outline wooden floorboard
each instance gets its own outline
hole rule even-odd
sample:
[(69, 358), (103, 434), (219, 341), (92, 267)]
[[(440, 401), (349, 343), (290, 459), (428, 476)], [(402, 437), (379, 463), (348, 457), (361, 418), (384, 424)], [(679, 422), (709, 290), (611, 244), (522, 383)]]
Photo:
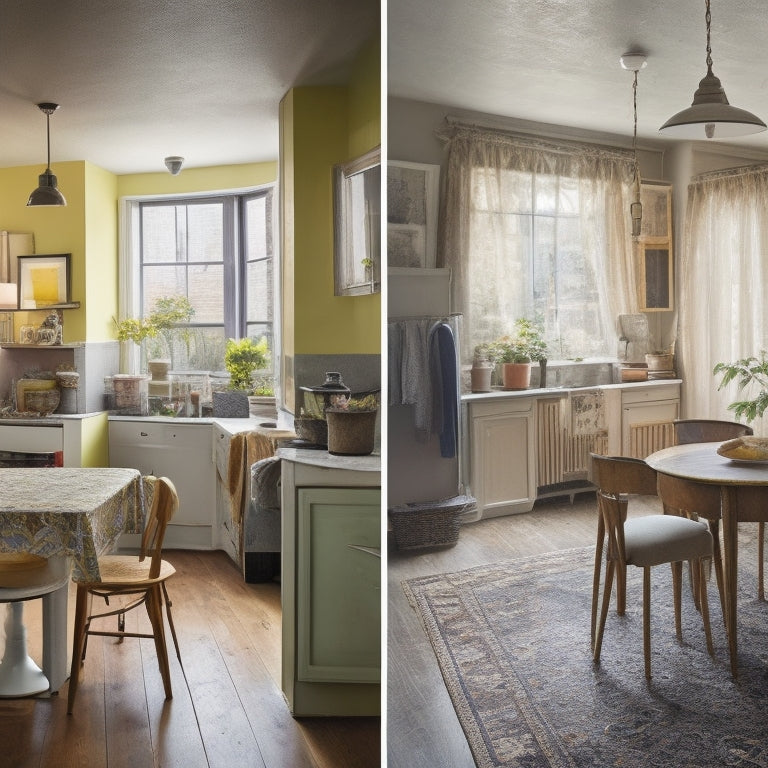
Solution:
[[(164, 555), (178, 570), (168, 583), (183, 665), (178, 661), (167, 624), (166, 629), (173, 697), (166, 702), (153, 640), (128, 638), (119, 644), (114, 638), (90, 637), (72, 717), (66, 714), (68, 683), (54, 696), (0, 701), (0, 767), (5, 768), (166, 768), (369, 768), (380, 765), (380, 727), (379, 718), (292, 718), (282, 695), (279, 682), (281, 641), (280, 584), (247, 585), (225, 553), (170, 550)], [(40, 664), (41, 638), (40, 600), (24, 606), (30, 654)], [(142, 607), (128, 615), (132, 628), (148, 631), (147, 613)], [(69, 644), (70, 650), (74, 608), (74, 589), (70, 593)]]
[[(475, 764), (445, 687), (436, 659), (417, 614), (408, 602), (401, 585), (402, 581), (424, 575), (462, 570), (483, 564), (500, 562), (551, 551), (594, 545), (596, 532), (596, 509), (594, 493), (578, 495), (572, 504), (567, 496), (538, 503), (530, 513), (494, 518), (462, 526), (458, 542), (454, 547), (416, 553), (397, 552), (389, 540), (388, 575), (387, 768), (474, 768)], [(631, 506), (631, 515), (658, 511), (656, 500), (637, 499)]]

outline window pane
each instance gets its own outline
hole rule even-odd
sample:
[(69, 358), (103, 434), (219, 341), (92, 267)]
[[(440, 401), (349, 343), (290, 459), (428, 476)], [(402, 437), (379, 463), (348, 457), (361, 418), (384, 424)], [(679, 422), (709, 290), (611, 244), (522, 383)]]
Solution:
[[(262, 196), (246, 200), (246, 218), (247, 230), (246, 234), (247, 260), (266, 258), (271, 253), (271, 243), (268, 239), (267, 218), (267, 196)], [(271, 220), (269, 224), (271, 229)]]
[(271, 260), (248, 263), (247, 268), (247, 322), (267, 321), (272, 318), (272, 265)]
[(171, 262), (177, 260), (176, 227), (176, 217), (177, 207), (165, 205), (164, 206), (142, 207), (142, 254), (144, 263)]
[(143, 315), (148, 315), (152, 310), (155, 303), (158, 298), (175, 295), (187, 296), (187, 288), (186, 277), (187, 271), (184, 265), (173, 266), (169, 265), (145, 267), (142, 277)]
[(223, 265), (191, 265), (188, 270), (188, 297), (195, 311), (192, 323), (217, 323), (224, 324), (224, 308), (225, 304), (223, 272)]
[(187, 228), (186, 259), (191, 262), (210, 261), (223, 261), (223, 244), (224, 240), (223, 227), (223, 203), (214, 204), (199, 204), (186, 206)]

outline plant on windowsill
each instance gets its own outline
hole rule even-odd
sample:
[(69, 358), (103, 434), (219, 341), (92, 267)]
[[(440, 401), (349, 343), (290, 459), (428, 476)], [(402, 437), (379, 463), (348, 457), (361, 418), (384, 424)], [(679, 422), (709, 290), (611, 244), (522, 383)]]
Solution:
[[(118, 321), (113, 318), (116, 327), (118, 340), (122, 342), (130, 341), (139, 346), (143, 346), (148, 358), (163, 359), (166, 353), (170, 360), (168, 367), (172, 367), (174, 340), (179, 337), (186, 342), (189, 337), (189, 329), (182, 326), (190, 321), (196, 312), (186, 296), (176, 295), (167, 297), (159, 297), (155, 302), (151, 312), (144, 318), (128, 318)], [(158, 343), (150, 351), (147, 347), (149, 339), (157, 339)]]
[(213, 415), (221, 417), (246, 418), (250, 415), (248, 398), (252, 393), (254, 388), (253, 375), (255, 371), (266, 367), (269, 359), (269, 352), (266, 337), (262, 337), (259, 341), (247, 337), (240, 339), (227, 339), (225, 353), (225, 368), (230, 375), (230, 381), (228, 390), (213, 393)]
[(526, 318), (518, 318), (515, 322), (514, 335), (507, 335), (487, 344), (489, 358), (496, 363), (502, 363), (502, 377), (504, 389), (514, 390), (527, 389), (530, 385), (530, 374), (531, 362), (539, 362), (541, 366), (543, 375), (546, 364), (546, 344), (543, 339), (543, 330), (539, 324)]
[(718, 389), (722, 389), (733, 381), (737, 381), (739, 393), (749, 388), (754, 394), (754, 398), (737, 400), (728, 405), (728, 409), (733, 411), (737, 420), (749, 423), (762, 416), (768, 407), (768, 359), (766, 359), (766, 351), (762, 350), (759, 357), (752, 356), (738, 360), (732, 363), (718, 363), (714, 366), (713, 374), (722, 376)]
[(343, 398), (335, 405), (326, 409), (325, 414), (328, 427), (328, 452), (335, 455), (369, 455), (374, 450), (376, 421), (379, 404), (378, 396), (372, 393), (361, 397)]

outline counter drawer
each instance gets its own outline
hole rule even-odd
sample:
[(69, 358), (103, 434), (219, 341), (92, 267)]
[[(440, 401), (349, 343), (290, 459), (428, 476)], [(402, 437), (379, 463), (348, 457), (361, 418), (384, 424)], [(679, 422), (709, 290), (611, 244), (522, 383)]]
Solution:
[(678, 400), (680, 396), (679, 385), (675, 384), (665, 386), (658, 386), (640, 387), (633, 389), (626, 390), (622, 392), (622, 405), (669, 400)]
[(62, 426), (49, 427), (0, 425), (0, 450), (30, 452), (52, 452), (63, 451), (63, 430)]
[(492, 402), (484, 402), (472, 403), (469, 405), (471, 417), (498, 416), (506, 414), (516, 414), (527, 413), (532, 414), (536, 401), (536, 397), (511, 397), (509, 398), (499, 399)]

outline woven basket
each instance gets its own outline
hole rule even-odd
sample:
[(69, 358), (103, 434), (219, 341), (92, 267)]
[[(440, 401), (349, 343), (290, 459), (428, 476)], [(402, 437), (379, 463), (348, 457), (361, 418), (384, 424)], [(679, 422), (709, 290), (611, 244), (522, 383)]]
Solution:
[(458, 540), (462, 516), (476, 508), (476, 499), (468, 495), (460, 495), (451, 498), (428, 502), (416, 502), (389, 508), (388, 512), (397, 549), (405, 550), (454, 545)]
[(45, 390), (30, 390), (25, 393), (25, 410), (29, 412), (36, 412), (42, 415), (47, 415), (54, 412), (59, 405), (60, 401), (60, 392), (58, 388)]

